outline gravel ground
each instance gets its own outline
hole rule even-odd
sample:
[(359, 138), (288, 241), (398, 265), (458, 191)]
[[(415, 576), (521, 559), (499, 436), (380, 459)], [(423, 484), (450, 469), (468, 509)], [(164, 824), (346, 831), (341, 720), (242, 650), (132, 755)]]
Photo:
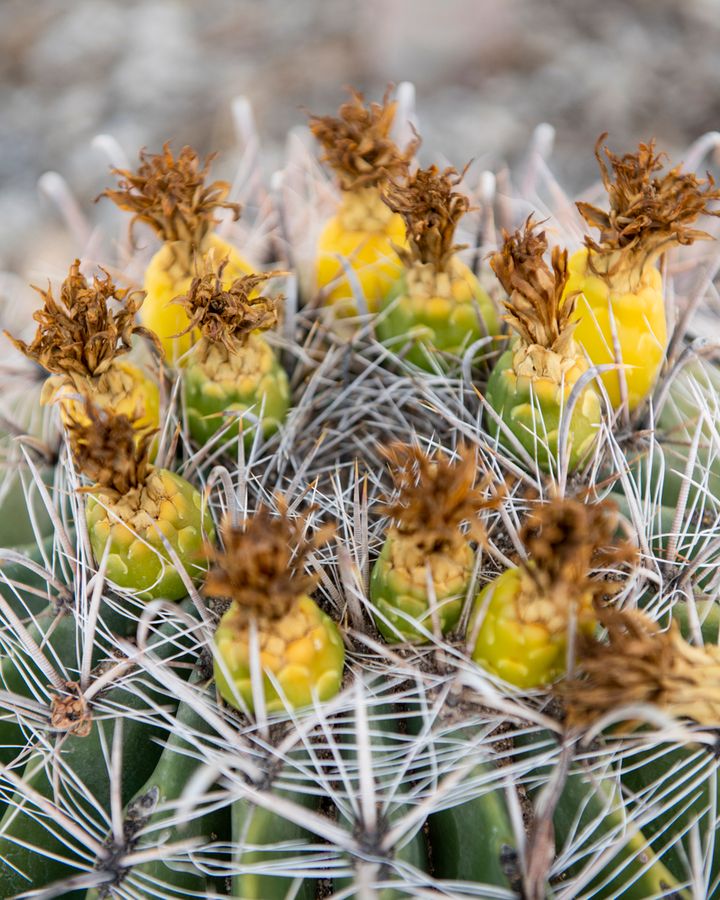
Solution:
[(236, 94), (250, 97), (264, 142), (267, 172), (282, 164), (284, 133), (304, 120), (303, 107), (321, 113), (338, 107), (344, 85), (353, 84), (378, 97), (388, 81), (412, 80), (416, 83), (424, 159), (443, 157), (460, 166), (472, 156), (490, 165), (521, 160), (534, 126), (546, 120), (558, 128), (553, 168), (571, 191), (596, 178), (592, 147), (599, 132), (609, 130), (611, 147), (625, 149), (655, 134), (662, 147), (679, 154), (700, 133), (720, 127), (720, 0), (553, 0), (364, 0), (203, 0), (2, 0), (0, 10), (0, 266), (34, 279), (75, 251), (52, 210), (36, 193), (37, 177), (50, 168), (63, 173), (86, 209), (108, 180), (105, 159), (89, 144), (95, 133), (111, 132), (132, 157), (142, 144), (156, 150), (168, 138), (206, 150), (230, 151), (233, 139), (228, 105)]

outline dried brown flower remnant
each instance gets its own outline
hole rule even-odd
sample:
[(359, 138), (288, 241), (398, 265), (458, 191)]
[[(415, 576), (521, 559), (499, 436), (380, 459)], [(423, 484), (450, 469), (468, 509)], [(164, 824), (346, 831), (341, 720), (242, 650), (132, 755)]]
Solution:
[(371, 103), (366, 107), (363, 94), (350, 88), (351, 99), (341, 106), (337, 116), (311, 116), (309, 126), (313, 134), (323, 147), (324, 152), (323, 159), (336, 171), (342, 191), (350, 191), (381, 185), (389, 179), (404, 176), (409, 162), (419, 145), (419, 140), (412, 141), (404, 151), (400, 150), (390, 136), (397, 104), (389, 101), (389, 89), (385, 94), (382, 103)]
[(536, 231), (538, 225), (530, 215), (525, 223), (523, 233), (518, 230), (511, 234), (503, 230), (503, 247), (491, 256), (489, 264), (509, 297), (504, 304), (508, 312), (506, 319), (525, 344), (539, 346), (565, 356), (570, 350), (575, 323), (571, 322), (576, 296), (562, 298), (569, 276), (567, 267), (568, 257), (567, 251), (554, 246), (552, 254), (552, 269), (543, 258), (548, 246), (545, 231)]
[(234, 526), (226, 518), (221, 529), (223, 550), (208, 545), (207, 553), (214, 566), (209, 572), (204, 587), (205, 595), (212, 597), (230, 597), (249, 617), (256, 616), (262, 620), (275, 620), (283, 617), (296, 600), (313, 589), (317, 581), (316, 577), (304, 573), (304, 564), (312, 552), (326, 543), (334, 532), (334, 525), (326, 525), (320, 528), (311, 539), (306, 537), (308, 524), (306, 516), (291, 518), (283, 507), (278, 515), (273, 515), (267, 506), (262, 505), (244, 528)]
[(616, 542), (617, 507), (611, 501), (589, 504), (570, 498), (554, 498), (534, 508), (523, 525), (519, 536), (527, 551), (529, 559), (522, 567), (526, 577), (533, 586), (533, 593), (547, 597), (566, 593), (576, 597), (587, 593), (596, 599), (611, 591), (611, 586), (607, 581), (592, 575), (592, 569), (629, 564), (637, 558), (637, 548), (629, 541)]
[(720, 723), (720, 646), (693, 647), (682, 638), (677, 623), (673, 621), (665, 632), (648, 616), (636, 610), (605, 609), (600, 612), (600, 622), (608, 631), (608, 642), (587, 639), (580, 647), (578, 675), (572, 679), (557, 685), (556, 690), (565, 702), (569, 727), (587, 725), (603, 715), (630, 704), (651, 703), (673, 716), (694, 720), (703, 726), (717, 727)]
[(85, 737), (90, 733), (92, 726), (92, 717), (86, 700), (78, 683), (69, 681), (62, 685), (62, 693), (58, 693), (53, 697), (51, 705), (50, 724), (53, 729), (69, 733), (79, 737)]
[[(655, 141), (639, 145), (637, 152), (618, 156), (602, 145), (608, 134), (601, 134), (596, 144), (595, 151), (610, 204), (609, 212), (585, 202), (576, 203), (586, 223), (600, 231), (599, 243), (586, 236), (586, 245), (597, 254), (611, 254), (619, 250), (639, 255), (643, 263), (677, 244), (688, 245), (699, 239), (711, 238), (706, 232), (689, 227), (701, 214), (720, 215), (720, 211), (709, 211), (709, 201), (720, 199), (720, 193), (710, 175), (704, 180), (691, 173), (681, 173), (678, 165), (660, 177), (656, 175), (663, 167), (663, 154), (655, 154)], [(604, 151), (607, 161), (601, 156)]]
[[(36, 287), (44, 302), (43, 308), (35, 312), (33, 317), (38, 324), (36, 335), (30, 345), (3, 332), (20, 351), (50, 372), (56, 374), (74, 373), (91, 377), (100, 375), (107, 371), (115, 358), (130, 350), (133, 333), (148, 338), (162, 352), (156, 335), (143, 327), (135, 324), (135, 316), (142, 304), (145, 296), (144, 292), (118, 289), (107, 272), (101, 268), (102, 275), (95, 275), (90, 283), (80, 271), (80, 261), (76, 259), (62, 285), (59, 303), (55, 300), (50, 286), (46, 291)], [(110, 305), (113, 300), (124, 304), (115, 312)]]
[(144, 483), (150, 468), (148, 458), (155, 429), (140, 431), (127, 416), (113, 414), (96, 406), (90, 399), (85, 398), (84, 415), (74, 416), (71, 412), (68, 427), (68, 439), (77, 469), (94, 484), (88, 491), (99, 487), (112, 490), (122, 497), (134, 488)]
[(468, 447), (460, 449), (458, 462), (443, 456), (433, 458), (416, 446), (394, 443), (383, 452), (389, 462), (398, 497), (394, 500), (385, 504), (383, 510), (391, 519), (401, 534), (416, 536), (425, 548), (430, 550), (439, 549), (457, 539), (459, 526), (466, 521), (471, 525), (470, 535), (481, 540), (484, 534), (477, 512), (498, 505), (498, 496), (485, 497), (480, 489), (474, 487), (477, 469), (475, 454)]
[(140, 151), (140, 164), (136, 172), (123, 169), (111, 170), (119, 177), (118, 190), (106, 189), (100, 196), (107, 196), (120, 208), (134, 213), (130, 226), (131, 232), (136, 222), (146, 222), (164, 242), (181, 241), (199, 249), (205, 236), (218, 221), (214, 215), (216, 208), (231, 209), (234, 220), (240, 217), (240, 205), (226, 200), (230, 187), (229, 182), (217, 181), (206, 184), (210, 165), (216, 154), (210, 154), (202, 165), (198, 153), (188, 146), (183, 147), (176, 158), (171, 152), (169, 143), (165, 143), (161, 153), (151, 154), (144, 150)]
[(271, 329), (278, 321), (278, 304), (282, 298), (261, 295), (253, 296), (257, 288), (269, 279), (286, 274), (280, 271), (243, 275), (237, 278), (226, 288), (223, 283), (223, 274), (228, 262), (226, 258), (216, 269), (211, 261), (208, 271), (193, 278), (187, 293), (176, 298), (174, 302), (184, 306), (190, 321), (182, 335), (198, 327), (205, 338), (212, 343), (221, 343), (231, 352), (244, 342), (252, 331)]
[(451, 258), (465, 245), (454, 245), (456, 226), (470, 207), (469, 198), (454, 189), (463, 176), (451, 167), (442, 172), (434, 165), (426, 169), (419, 169), (403, 183), (391, 181), (384, 190), (383, 197), (389, 208), (402, 217), (405, 223), (409, 249), (395, 248), (407, 268), (416, 263), (432, 265), (438, 273), (447, 271)]

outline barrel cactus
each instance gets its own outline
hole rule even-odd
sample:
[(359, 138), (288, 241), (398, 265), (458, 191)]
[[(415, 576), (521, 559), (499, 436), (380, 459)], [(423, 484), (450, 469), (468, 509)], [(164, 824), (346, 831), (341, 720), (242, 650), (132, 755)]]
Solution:
[[(284, 308), (255, 290), (270, 272), (248, 276), (235, 248), (214, 240), (214, 208), (248, 199), (210, 184), (194, 150), (142, 156), (141, 171), (121, 173), (120, 201), (168, 241), (145, 280), (151, 312), (142, 327), (157, 332), (168, 353), (155, 384), (161, 408), (155, 421), (138, 421), (143, 409), (108, 405), (87, 364), (92, 347), (139, 364), (144, 349), (132, 338), (139, 306), (108, 281), (129, 285), (150, 260), (138, 249), (97, 269), (79, 245), (63, 310), (45, 292), (37, 323), (14, 302), (1, 311), (10, 334), (0, 396), (0, 896), (81, 900), (165, 898), (639, 898), (720, 897), (717, 730), (720, 726), (717, 461), (720, 456), (720, 375), (690, 313), (704, 309), (703, 333), (716, 326), (702, 243), (663, 256), (662, 277), (676, 304), (660, 310), (668, 329), (624, 408), (615, 408), (604, 365), (581, 335), (596, 283), (564, 251), (592, 259), (604, 250), (572, 246), (589, 215), (607, 241), (631, 241), (615, 194), (605, 220), (582, 204), (574, 223), (554, 181), (548, 194), (535, 141), (515, 204), (494, 201), (491, 172), (464, 180), (483, 189), (459, 202), (455, 174), (393, 169), (382, 190), (392, 207), (425, 206), (417, 247), (433, 248), (432, 281), (420, 304), (468, 305), (476, 315), (449, 341), (410, 331), (382, 334), (392, 303), (410, 298), (412, 278), (346, 339), (327, 325), (324, 291), (310, 297), (287, 275)], [(229, 355), (257, 341), (269, 318), (280, 318), (271, 356), (286, 374), (284, 414), (250, 441), (225, 442), (192, 428), (187, 373), (213, 332)], [(564, 437), (545, 459), (530, 416), (520, 434), (496, 381), (531, 365), (540, 380), (554, 367), (572, 375), (568, 404), (590, 413), (592, 439), (569, 439), (576, 420), (559, 414)], [(671, 181), (650, 182), (647, 203), (677, 201), (678, 219), (650, 256), (696, 237), (683, 204), (692, 194), (694, 222), (714, 198), (714, 189), (674, 170)], [(455, 212), (482, 205), (482, 246), (465, 233), (471, 299), (437, 295), (452, 280)], [(290, 274), (306, 266), (291, 238), (313, 212), (288, 201), (274, 221), (286, 225), (256, 256)], [(276, 180), (275, 200), (298, 199), (296, 159)], [(72, 392), (57, 392), (57, 359), (68, 360)], [(223, 345), (233, 308), (244, 340)], [(543, 223), (543, 234), (527, 222), (529, 207)], [(438, 219), (430, 216), (436, 188), (442, 194)], [(500, 331), (503, 305), (515, 334)], [(109, 326), (94, 332), (90, 308)], [(696, 164), (712, 137), (689, 153)], [(254, 151), (242, 166), (260, 166)]]

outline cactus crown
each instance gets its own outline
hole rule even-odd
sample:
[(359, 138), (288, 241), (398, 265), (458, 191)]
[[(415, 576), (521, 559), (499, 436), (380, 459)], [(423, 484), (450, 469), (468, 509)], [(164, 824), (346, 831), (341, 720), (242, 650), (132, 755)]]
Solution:
[(579, 675), (556, 686), (556, 691), (565, 700), (568, 724), (572, 727), (585, 725), (606, 713), (628, 704), (653, 703), (673, 716), (693, 720), (705, 726), (716, 727), (720, 717), (720, 649), (716, 646), (694, 647), (682, 639), (677, 622), (673, 621), (668, 630), (662, 631), (657, 623), (638, 610), (621, 610), (609, 608), (600, 611), (599, 618), (608, 633), (608, 643), (586, 638), (581, 646)]
[(276, 620), (282, 618), (299, 598), (313, 589), (317, 581), (316, 576), (305, 574), (304, 566), (312, 552), (326, 543), (334, 532), (334, 524), (323, 525), (310, 539), (306, 535), (308, 524), (307, 516), (290, 518), (283, 503), (279, 515), (273, 515), (267, 506), (261, 505), (243, 528), (234, 525), (226, 517), (221, 529), (223, 550), (207, 545), (207, 554), (214, 565), (207, 577), (203, 591), (208, 597), (230, 598), (247, 614), (248, 620), (253, 616), (263, 620)]
[(455, 231), (460, 220), (470, 207), (469, 198), (454, 189), (463, 177), (452, 166), (441, 172), (433, 165), (426, 169), (419, 169), (402, 184), (391, 180), (384, 190), (383, 198), (390, 209), (401, 216), (405, 223), (409, 249), (395, 248), (406, 268), (418, 263), (432, 265), (437, 272), (447, 271), (453, 255), (466, 245), (454, 245)]
[(162, 153), (151, 154), (144, 150), (140, 151), (140, 164), (136, 172), (115, 168), (111, 171), (119, 177), (118, 190), (107, 189), (99, 196), (106, 196), (120, 208), (134, 213), (130, 227), (131, 233), (136, 222), (141, 221), (149, 225), (164, 242), (182, 241), (199, 248), (205, 236), (219, 220), (214, 217), (214, 211), (220, 207), (232, 210), (234, 220), (240, 217), (240, 205), (226, 200), (231, 185), (224, 181), (205, 183), (214, 154), (209, 154), (202, 165), (198, 154), (190, 147), (185, 145), (175, 159), (168, 143), (164, 143)]
[(126, 496), (132, 489), (143, 485), (150, 470), (149, 460), (150, 446), (155, 433), (154, 429), (139, 430), (126, 415), (114, 414), (95, 405), (89, 398), (85, 398), (84, 414), (74, 414), (70, 412), (67, 432), (71, 450), (77, 469), (94, 484), (82, 490), (91, 491), (100, 489), (112, 491), (120, 496)]
[(575, 305), (576, 295), (563, 299), (563, 293), (569, 277), (567, 266), (568, 252), (557, 247), (553, 248), (550, 268), (544, 258), (548, 245), (545, 232), (536, 230), (538, 226), (530, 215), (526, 221), (522, 232), (518, 230), (511, 234), (503, 230), (503, 247), (491, 256), (490, 265), (508, 296), (504, 304), (508, 314), (505, 318), (526, 346), (537, 346), (565, 356), (571, 352), (573, 331), (576, 325), (571, 320)]
[(615, 543), (616, 507), (610, 500), (592, 504), (569, 498), (555, 498), (534, 508), (524, 523), (519, 536), (528, 553), (528, 560), (522, 564), (523, 580), (523, 599), (530, 604), (536, 599), (551, 600), (554, 607), (564, 607), (582, 598), (597, 600), (613, 591), (614, 585), (592, 574), (593, 569), (632, 562), (636, 558), (637, 548), (629, 541)]
[[(76, 259), (71, 266), (68, 275), (62, 284), (59, 303), (55, 300), (50, 285), (47, 290), (34, 288), (43, 297), (44, 307), (35, 312), (33, 317), (38, 324), (36, 335), (30, 345), (3, 332), (21, 352), (50, 372), (56, 374), (74, 373), (91, 377), (100, 375), (108, 369), (115, 358), (127, 352), (131, 347), (132, 334), (139, 334), (149, 339), (162, 352), (157, 336), (143, 327), (135, 324), (134, 318), (144, 299), (144, 292), (117, 288), (106, 270), (101, 269), (102, 275), (95, 275), (90, 283), (80, 271), (80, 261)], [(113, 311), (108, 303), (115, 299), (123, 304), (119, 310)]]
[(224, 259), (216, 269), (211, 255), (209, 255), (206, 271), (193, 279), (186, 294), (175, 298), (174, 302), (185, 307), (190, 323), (181, 335), (198, 328), (210, 343), (221, 343), (231, 352), (246, 341), (251, 331), (271, 329), (277, 322), (279, 298), (253, 294), (260, 285), (271, 278), (286, 274), (279, 271), (243, 275), (237, 278), (226, 288), (223, 283), (223, 274), (229, 259)]
[(383, 512), (391, 518), (398, 532), (415, 537), (426, 548), (437, 551), (454, 540), (462, 523), (466, 521), (470, 522), (470, 533), (477, 539), (484, 538), (484, 530), (477, 516), (479, 511), (496, 506), (498, 502), (497, 495), (487, 499), (474, 485), (476, 473), (475, 455), (469, 447), (461, 448), (456, 462), (444, 456), (432, 457), (416, 446), (394, 443), (383, 451), (390, 465), (397, 496), (396, 500), (384, 502)]
[(621, 251), (639, 256), (643, 265), (674, 245), (688, 245), (699, 239), (711, 238), (706, 232), (690, 227), (701, 214), (720, 215), (719, 211), (711, 211), (706, 207), (710, 201), (720, 199), (720, 190), (715, 188), (713, 178), (699, 179), (692, 173), (681, 173), (678, 165), (660, 177), (655, 174), (663, 168), (664, 154), (655, 154), (655, 141), (639, 144), (637, 152), (618, 156), (602, 145), (608, 134), (604, 133), (597, 139), (595, 150), (603, 182), (608, 194), (610, 208), (607, 212), (585, 202), (578, 202), (577, 207), (586, 222), (601, 232), (598, 243), (587, 235), (585, 245), (596, 254), (606, 255)]
[(310, 130), (323, 147), (324, 153), (322, 159), (330, 165), (337, 175), (342, 190), (349, 191), (382, 185), (390, 178), (404, 176), (409, 162), (419, 145), (419, 140), (415, 139), (402, 152), (390, 136), (397, 104), (389, 100), (390, 89), (386, 90), (382, 103), (372, 103), (365, 105), (364, 94), (350, 88), (351, 99), (340, 107), (337, 116), (310, 116)]

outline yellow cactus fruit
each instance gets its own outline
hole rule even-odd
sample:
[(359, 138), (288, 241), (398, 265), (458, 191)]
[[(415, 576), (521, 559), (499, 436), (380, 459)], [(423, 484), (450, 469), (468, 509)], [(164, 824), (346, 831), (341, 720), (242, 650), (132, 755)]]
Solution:
[(469, 207), (469, 199), (455, 189), (461, 177), (452, 167), (441, 173), (434, 165), (426, 169), (420, 169), (403, 183), (390, 182), (384, 190), (385, 203), (404, 220), (408, 246), (396, 248), (402, 267), (401, 275), (383, 299), (377, 323), (377, 336), (392, 349), (403, 350), (407, 359), (421, 368), (433, 369), (427, 354), (440, 351), (457, 355), (479, 338), (500, 332), (493, 303), (473, 273), (456, 255), (462, 247), (454, 243), (456, 226)]
[(639, 406), (652, 390), (663, 362), (668, 339), (662, 280), (657, 264), (659, 257), (674, 245), (688, 245), (699, 239), (711, 238), (706, 232), (690, 227), (701, 214), (718, 215), (706, 209), (709, 202), (720, 198), (711, 177), (703, 181), (690, 173), (681, 173), (678, 165), (661, 176), (656, 174), (663, 168), (662, 154), (656, 154), (654, 141), (640, 144), (636, 153), (617, 156), (602, 146), (605, 137), (603, 133), (597, 142), (595, 151), (609, 200), (609, 212), (581, 201), (577, 206), (586, 223), (600, 231), (599, 242), (586, 236), (585, 247), (574, 254), (569, 263), (570, 276), (565, 289), (567, 297), (578, 293), (575, 314), (579, 322), (575, 336), (594, 365), (615, 365), (614, 369), (600, 375), (615, 409), (625, 404), (630, 412)]
[[(720, 719), (720, 648), (714, 645), (692, 646), (683, 639), (677, 622), (673, 620), (666, 631), (645, 614), (637, 610), (604, 609), (599, 614), (600, 623), (607, 631), (607, 641), (588, 637), (580, 642), (578, 668), (574, 678), (556, 686), (555, 690), (565, 703), (569, 727), (587, 725), (604, 715), (630, 705), (653, 704), (674, 718), (688, 719), (714, 729)], [(628, 725), (634, 724), (633, 717), (629, 717)]]
[[(577, 323), (572, 321), (576, 297), (563, 293), (568, 277), (568, 254), (557, 247), (553, 248), (551, 268), (544, 259), (547, 248), (546, 232), (535, 232), (536, 226), (530, 216), (522, 232), (504, 233), (503, 247), (491, 257), (490, 264), (508, 296), (506, 320), (518, 335), (512, 348), (502, 355), (493, 369), (487, 387), (486, 400), (499, 416), (502, 426), (492, 417), (488, 417), (487, 429), (506, 446), (513, 448), (507, 430), (526, 450), (532, 459), (544, 470), (557, 469), (561, 420), (574, 386), (588, 368), (588, 363), (573, 337)], [(582, 391), (573, 408), (568, 431), (567, 459), (569, 470), (574, 469), (588, 453), (597, 437), (601, 421), (601, 407), (598, 394), (590, 383)]]
[(133, 212), (131, 229), (138, 220), (149, 225), (163, 242), (146, 269), (144, 283), (147, 297), (140, 314), (142, 322), (158, 335), (169, 361), (175, 363), (192, 345), (198, 334), (188, 328), (188, 320), (183, 308), (173, 303), (175, 297), (186, 293), (197, 270), (197, 262), (212, 251), (217, 259), (227, 259), (224, 277), (227, 285), (241, 275), (252, 271), (250, 264), (229, 244), (212, 231), (218, 221), (213, 214), (219, 207), (231, 210), (236, 220), (240, 214), (240, 205), (226, 200), (230, 185), (222, 181), (206, 182), (213, 155), (208, 156), (203, 165), (195, 151), (186, 145), (175, 158), (166, 143), (161, 154), (150, 154), (141, 150), (138, 171), (113, 169), (119, 179), (118, 190), (105, 190), (101, 196), (107, 196), (122, 209)]
[[(476, 468), (475, 454), (467, 448), (460, 450), (457, 462), (443, 457), (433, 458), (414, 446), (393, 443), (386, 451), (398, 494), (384, 508), (391, 522), (382, 551), (373, 569), (370, 585), (370, 598), (376, 612), (375, 621), (382, 635), (391, 643), (403, 640), (418, 642), (427, 640), (424, 632), (447, 633), (455, 627), (460, 617), (472, 574), (475, 556), (471, 541), (483, 539), (484, 533), (477, 515), (479, 511), (496, 504), (496, 497), (487, 498), (480, 489), (474, 487)], [(464, 521), (469, 524), (468, 531), (460, 530)]]
[(228, 424), (228, 414), (235, 420), (225, 432), (221, 442), (226, 443), (237, 438), (242, 420), (245, 444), (249, 448), (259, 427), (265, 437), (276, 431), (286, 416), (290, 401), (289, 379), (262, 333), (277, 324), (279, 298), (258, 294), (259, 285), (271, 278), (286, 273), (280, 272), (246, 275), (237, 278), (225, 289), (224, 280), (225, 260), (217, 268), (209, 255), (204, 273), (194, 278), (186, 294), (175, 299), (175, 303), (184, 309), (189, 319), (187, 330), (198, 330), (202, 336), (182, 360), (184, 393), (189, 429), (194, 440), (203, 445)]
[[(221, 619), (215, 635), (215, 677), (220, 694), (232, 706), (253, 713), (259, 690), (267, 712), (307, 706), (314, 702), (328, 700), (340, 690), (344, 665), (344, 645), (336, 625), (309, 596), (317, 579), (304, 573), (304, 564), (313, 550), (325, 543), (334, 530), (334, 526), (325, 526), (311, 539), (305, 537), (308, 523), (305, 517), (291, 518), (284, 507), (275, 516), (263, 505), (242, 529), (226, 519), (221, 530), (223, 550), (209, 549), (214, 564), (203, 590), (208, 597), (228, 598), (233, 602)], [(261, 680), (253, 685), (253, 654), (259, 661)]]
[(83, 490), (89, 494), (86, 506), (86, 517), (91, 546), (97, 564), (107, 552), (106, 577), (117, 586), (131, 590), (142, 600), (158, 599), (178, 600), (188, 593), (181, 572), (165, 546), (169, 543), (181, 565), (193, 580), (200, 580), (208, 567), (203, 551), (204, 541), (214, 534), (212, 520), (199, 492), (187, 481), (174, 473), (150, 466), (148, 458), (153, 431), (147, 428), (140, 432), (129, 417), (105, 412), (86, 399), (82, 415), (77, 418), (70, 417), (68, 432), (70, 445), (76, 467), (92, 484)]
[(494, 674), (521, 688), (528, 689), (547, 685), (565, 672), (569, 633), (588, 635), (593, 633), (596, 621), (595, 603), (603, 596), (611, 594), (617, 585), (595, 576), (592, 570), (631, 562), (637, 551), (628, 541), (614, 545), (616, 531), (615, 508), (609, 501), (590, 505), (571, 499), (555, 499), (534, 508), (519, 535), (527, 550), (527, 559), (518, 567), (507, 570), (487, 585), (476, 598), (467, 629), (473, 660)]
[[(155, 334), (135, 323), (135, 315), (142, 307), (144, 296), (142, 292), (116, 288), (108, 272), (102, 269), (90, 282), (80, 271), (80, 261), (75, 259), (61, 288), (59, 300), (54, 299), (52, 289), (35, 288), (43, 299), (43, 307), (33, 314), (38, 326), (34, 340), (29, 345), (5, 333), (19, 350), (52, 374), (43, 385), (41, 397), (43, 404), (59, 400), (61, 416), (65, 425), (83, 415), (83, 401), (76, 398), (91, 395), (98, 406), (109, 411), (133, 417), (138, 429), (157, 428), (159, 421), (159, 391), (157, 385), (136, 366), (120, 358), (131, 349), (133, 334), (147, 338), (160, 350)], [(119, 309), (113, 309), (112, 302), (120, 303)]]
[(325, 224), (318, 242), (315, 275), (316, 288), (339, 317), (357, 315), (356, 288), (345, 273), (344, 262), (352, 268), (370, 312), (375, 312), (381, 299), (385, 296), (401, 273), (401, 266), (393, 247), (405, 245), (405, 233), (402, 219), (385, 205), (381, 196), (381, 188), (390, 179), (403, 176), (420, 141), (414, 140), (402, 152), (389, 135), (397, 108), (387, 92), (382, 102), (366, 105), (362, 93), (352, 90), (350, 100), (341, 106), (337, 116), (310, 116), (310, 129), (323, 148), (323, 159), (335, 172), (342, 195), (337, 213)]

